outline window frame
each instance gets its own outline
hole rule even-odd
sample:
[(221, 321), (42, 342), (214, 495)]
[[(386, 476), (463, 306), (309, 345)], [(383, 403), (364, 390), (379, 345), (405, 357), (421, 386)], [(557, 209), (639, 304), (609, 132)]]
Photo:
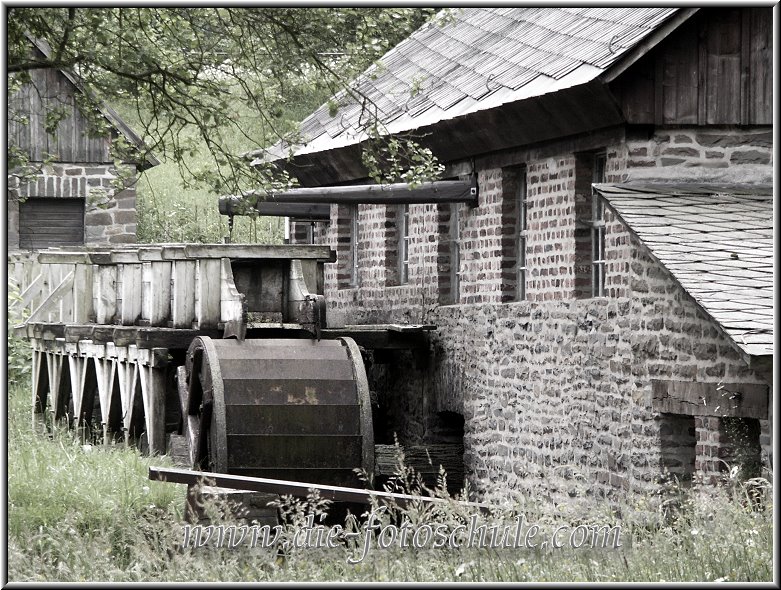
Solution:
[(519, 175), (518, 187), (516, 192), (517, 214), (516, 226), (517, 230), (516, 265), (516, 301), (522, 301), (526, 300), (527, 294), (526, 290), (527, 284), (527, 259), (528, 221), (528, 199), (527, 174), (524, 168)]
[(409, 282), (409, 247), (411, 239), (409, 230), (410, 226), (410, 217), (409, 204), (402, 204), (397, 212), (398, 226), (398, 271), (399, 285), (406, 284)]
[(352, 205), (350, 209), (350, 237), (349, 260), (350, 277), (349, 280), (349, 288), (355, 288), (359, 286), (358, 273), (358, 244), (359, 230), (358, 205)]
[(458, 304), (460, 301), (460, 285), (461, 281), (460, 260), (460, 216), (459, 209), (460, 203), (451, 203), (450, 212), (449, 232), (450, 252), (450, 297), (452, 304)]
[[(591, 208), (592, 212), (591, 227), (591, 262), (592, 272), (591, 285), (592, 297), (605, 297), (605, 281), (606, 269), (605, 246), (606, 242), (605, 233), (605, 222), (604, 218), (605, 208), (604, 200), (592, 186), (592, 199)], [(600, 153), (594, 155), (592, 180), (592, 184), (602, 183), (605, 179), (606, 154)]]

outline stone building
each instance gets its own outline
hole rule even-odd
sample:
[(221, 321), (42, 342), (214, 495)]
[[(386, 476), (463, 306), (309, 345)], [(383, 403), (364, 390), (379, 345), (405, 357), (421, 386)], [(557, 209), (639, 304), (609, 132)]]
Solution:
[(331, 204), (330, 222), (292, 222), (292, 240), (332, 244), (339, 258), (325, 274), (329, 325), (400, 322), (432, 325), (429, 354), (377, 359), (370, 369), (380, 411), (376, 432), (413, 442), (463, 435), (465, 470), (474, 488), (498, 496), (513, 488), (562, 499), (579, 492), (607, 496), (654, 491), (664, 477), (718, 479), (728, 465), (741, 464), (747, 476), (771, 465), (772, 333), (772, 10), (768, 8), (474, 8), (458, 9), (421, 28), (382, 58), (382, 66), (356, 80), (355, 87), (367, 98), (363, 106), (337, 94), (339, 110), (334, 117), (326, 104), (301, 123), (302, 141), (291, 161), (282, 161), (283, 145), (264, 153), (295, 173), (304, 188), (368, 183), (360, 155), (359, 121), (366, 104), (373, 104), (389, 134), (413, 135), (446, 165), (445, 179), (477, 179), (478, 199), (460, 203), (378, 204)]
[[(107, 123), (105, 131), (95, 131), (81, 109), (77, 97), (90, 92), (71, 71), (53, 69), (39, 69), (30, 72), (31, 80), (8, 99), (8, 147), (26, 155), (32, 175), (20, 176), (9, 170), (7, 190), (8, 214), (8, 250), (35, 250), (51, 246), (60, 246), (134, 243), (136, 239), (136, 196), (135, 183), (140, 171), (157, 165), (158, 161), (146, 150), (139, 150), (146, 155), (119, 161), (112, 152), (112, 143), (120, 137), (131, 147), (143, 148), (142, 141), (114, 110), (102, 103), (98, 108), (101, 118)], [(64, 109), (65, 115), (54, 134), (48, 134), (45, 127), (47, 115), (55, 109)], [(47, 56), (50, 50), (44, 42), (31, 40), (32, 50)], [(116, 182), (121, 176), (121, 186)]]

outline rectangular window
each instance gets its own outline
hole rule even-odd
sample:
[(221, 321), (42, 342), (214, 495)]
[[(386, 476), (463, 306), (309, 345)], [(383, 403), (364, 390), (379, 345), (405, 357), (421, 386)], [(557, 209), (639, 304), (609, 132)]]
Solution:
[(452, 303), (457, 304), (460, 299), (460, 239), (459, 214), (459, 203), (451, 203), (450, 226), (450, 270), (451, 274), (450, 278), (451, 298)]
[(516, 300), (521, 301), (526, 300), (526, 285), (527, 279), (526, 256), (527, 228), (527, 189), (526, 174), (524, 170), (518, 179), (517, 204), (518, 217), (516, 226), (518, 230), (517, 242), (516, 265)]
[(398, 249), (399, 271), (399, 283), (404, 284), (408, 282), (409, 278), (409, 245), (410, 241), (409, 222), (409, 205), (402, 205), (398, 213)]
[(351, 206), (350, 229), (350, 253), (349, 258), (350, 280), (350, 287), (358, 287), (358, 242), (359, 235), (358, 214), (358, 205)]
[[(604, 204), (603, 200), (596, 191), (592, 189), (592, 202), (591, 207), (592, 211), (591, 228), (592, 256), (592, 297), (601, 297), (605, 295), (605, 235)], [(594, 157), (593, 183), (604, 183), (605, 161), (605, 154), (599, 154)]]

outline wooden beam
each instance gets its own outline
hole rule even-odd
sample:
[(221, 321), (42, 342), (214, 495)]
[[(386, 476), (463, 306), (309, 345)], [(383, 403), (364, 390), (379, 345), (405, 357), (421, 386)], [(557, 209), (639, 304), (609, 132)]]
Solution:
[(709, 383), (662, 380), (652, 380), (652, 406), (655, 411), (667, 413), (700, 416), (735, 417), (744, 417), (762, 419), (769, 419), (769, 387), (763, 384), (747, 383)]
[(451, 503), (485, 512), (490, 511), (491, 506), (483, 503), (450, 501), (440, 498), (402, 494), (301, 482), (233, 475), (229, 474), (149, 466), (149, 480), (194, 485), (206, 480), (212, 486), (302, 497), (307, 497), (312, 489), (318, 490), (321, 497), (335, 501), (371, 504), (373, 499), (390, 501), (401, 507), (416, 502), (435, 504), (447, 504)]
[(325, 262), (336, 262), (336, 252), (328, 246), (300, 245), (268, 245), (246, 244), (211, 244), (197, 245), (193, 244), (185, 247), (186, 258), (268, 259), (316, 259)]
[(293, 217), (301, 220), (326, 221), (330, 220), (330, 204), (304, 203), (286, 203), (271, 201), (257, 201), (251, 205), (241, 197), (235, 196), (226, 196), (219, 199), (218, 204), (220, 215), (251, 215)]
[[(426, 182), (414, 188), (405, 183), (361, 185), (291, 189), (283, 193), (268, 194), (261, 191), (250, 191), (243, 194), (248, 203), (256, 202), (265, 203), (295, 203), (308, 205), (337, 203), (344, 204), (417, 204), (463, 202), (477, 205), (478, 192), (476, 180), (451, 180), (445, 181)], [(237, 199), (237, 197), (223, 197), (223, 199)]]

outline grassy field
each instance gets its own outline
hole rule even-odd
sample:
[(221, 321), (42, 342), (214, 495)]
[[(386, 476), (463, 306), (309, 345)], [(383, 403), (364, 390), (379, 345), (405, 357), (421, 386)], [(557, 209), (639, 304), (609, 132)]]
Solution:
[[(742, 484), (723, 488), (716, 493), (681, 496), (675, 521), (650, 525), (627, 520), (615, 521), (622, 526), (622, 548), (538, 549), (372, 549), (360, 563), (351, 565), (348, 560), (356, 561), (361, 549), (346, 547), (316, 550), (291, 550), (283, 557), (260, 547), (217, 548), (212, 543), (200, 549), (182, 549), (184, 486), (147, 481), (148, 465), (167, 465), (167, 457), (145, 458), (133, 449), (86, 446), (64, 429), (50, 433), (31, 427), (28, 382), (12, 383), (9, 393), (8, 503), (8, 572), (10, 581), (580, 581), (772, 581), (772, 512), (769, 499), (752, 508)], [(612, 523), (606, 506), (595, 505), (592, 514), (563, 507), (542, 506), (531, 502), (523, 509), (528, 522), (538, 522), (547, 527), (576, 523)], [(452, 527), (460, 518), (456, 509), (424, 514), (412, 508), (404, 515), (413, 523), (444, 523)], [(295, 514), (298, 523), (315, 505), (285, 503), (284, 510)], [(282, 535), (287, 538), (298, 529), (291, 527)]]

